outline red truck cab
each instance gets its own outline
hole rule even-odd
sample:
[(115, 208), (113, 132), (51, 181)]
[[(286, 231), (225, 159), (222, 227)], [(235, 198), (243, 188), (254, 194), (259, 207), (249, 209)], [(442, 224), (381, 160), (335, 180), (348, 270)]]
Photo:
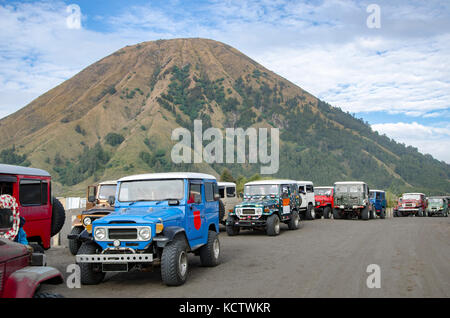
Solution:
[(50, 238), (61, 230), (65, 220), (65, 212), (61, 203), (51, 195), (51, 176), (47, 171), (34, 168), (0, 164), (0, 194), (8, 194), (12, 196), (16, 199), (20, 216), (24, 217), (26, 222), (24, 227), (28, 241), (37, 243), (46, 249), (50, 248)]
[(333, 200), (334, 189), (331, 185), (327, 187), (315, 187), (315, 210), (316, 214), (319, 218), (322, 216), (326, 219), (330, 218), (334, 207), (334, 198)]
[(406, 216), (413, 215), (417, 216), (422, 217), (426, 216), (427, 212), (426, 211), (427, 206), (427, 202), (425, 194), (421, 193), (403, 193), (401, 200), (401, 205), (398, 206), (398, 213), (397, 211), (398, 216)]

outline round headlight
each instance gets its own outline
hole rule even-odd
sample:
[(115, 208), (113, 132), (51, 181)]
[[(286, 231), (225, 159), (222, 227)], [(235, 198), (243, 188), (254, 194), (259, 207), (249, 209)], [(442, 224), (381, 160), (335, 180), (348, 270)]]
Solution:
[(83, 224), (86, 226), (91, 225), (92, 221), (91, 218), (87, 217), (86, 216), (83, 220)]
[(104, 240), (106, 237), (106, 230), (103, 228), (96, 228), (94, 232), (94, 238), (97, 240)]
[(145, 241), (150, 239), (151, 237), (151, 233), (150, 228), (140, 228), (138, 232), (138, 235), (141, 240), (145, 240)]
[(262, 208), (257, 208), (256, 211), (256, 213), (261, 214), (262, 212)]

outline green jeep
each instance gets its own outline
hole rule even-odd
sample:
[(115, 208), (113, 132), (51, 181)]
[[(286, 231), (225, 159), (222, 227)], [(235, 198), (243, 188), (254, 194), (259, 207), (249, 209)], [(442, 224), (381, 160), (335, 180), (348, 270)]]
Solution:
[(342, 219), (346, 218), (351, 219), (356, 217), (363, 220), (374, 219), (376, 216), (376, 210), (369, 198), (369, 187), (365, 182), (357, 181), (350, 181), (346, 182), (336, 182), (334, 185), (334, 200), (333, 219)]
[(288, 225), (289, 230), (294, 230), (298, 228), (300, 220), (298, 211), (301, 204), (301, 199), (298, 193), (296, 181), (291, 180), (263, 180), (246, 183), (244, 186), (244, 201), (240, 204), (236, 205), (233, 211), (229, 213), (226, 223), (227, 234), (230, 236), (238, 235), (241, 228), (248, 229), (261, 229), (266, 231), (267, 235), (272, 236), (277, 236), (280, 232), (280, 223), (282, 222)]
[(427, 212), (428, 216), (432, 216), (437, 215), (448, 217), (448, 211), (449, 209), (448, 204), (449, 206), (448, 199), (445, 197), (429, 197), (428, 200)]

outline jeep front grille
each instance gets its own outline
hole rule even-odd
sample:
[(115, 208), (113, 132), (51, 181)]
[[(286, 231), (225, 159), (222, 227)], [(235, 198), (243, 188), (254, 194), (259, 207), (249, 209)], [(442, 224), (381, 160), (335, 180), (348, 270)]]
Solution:
[(137, 238), (137, 229), (135, 228), (109, 228), (108, 231), (108, 238), (114, 240), (114, 239), (123, 240), (136, 240)]
[(255, 211), (255, 209), (244, 208), (242, 212), (243, 215), (252, 215), (256, 214)]

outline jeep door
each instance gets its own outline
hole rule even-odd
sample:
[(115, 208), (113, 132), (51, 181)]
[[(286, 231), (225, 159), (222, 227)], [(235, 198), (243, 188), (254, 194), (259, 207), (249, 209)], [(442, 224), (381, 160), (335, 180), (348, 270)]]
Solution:
[(189, 180), (189, 188), (188, 193), (186, 215), (187, 213), (187, 235), (189, 240), (196, 240), (202, 238), (204, 234), (204, 230), (206, 226), (205, 213), (204, 195), (204, 191), (203, 186), (201, 181), (193, 180)]
[(32, 176), (26, 176), (19, 180), (18, 188), (18, 200), (20, 215), (24, 217), (26, 221), (24, 228), (28, 238), (40, 237), (45, 247), (48, 247), (50, 237), (51, 215), (50, 184), (50, 179), (42, 179)]
[(211, 181), (205, 181), (204, 186), (205, 199), (204, 203), (205, 209), (204, 208), (206, 221), (205, 224), (205, 228), (208, 228), (211, 223), (215, 223), (219, 221), (219, 202), (214, 199), (215, 186), (213, 185), (217, 184)]

